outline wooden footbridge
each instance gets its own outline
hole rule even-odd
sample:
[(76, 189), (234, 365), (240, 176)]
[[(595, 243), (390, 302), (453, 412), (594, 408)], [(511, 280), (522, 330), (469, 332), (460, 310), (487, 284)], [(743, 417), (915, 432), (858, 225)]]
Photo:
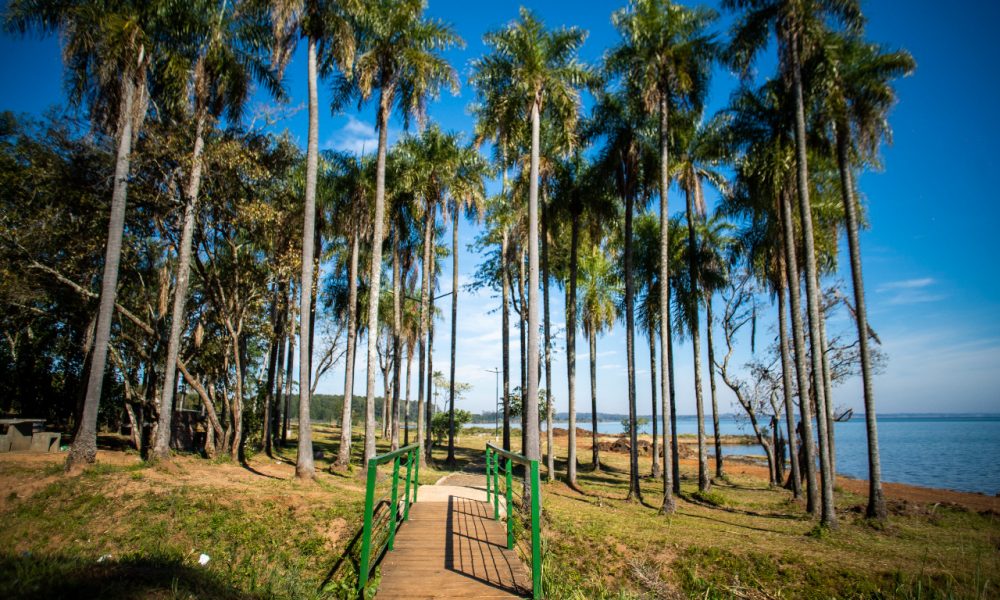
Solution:
[[(369, 460), (361, 556), (359, 567), (359, 595), (364, 596), (376, 567), (380, 570), (376, 599), (464, 598), (541, 598), (540, 511), (538, 488), (538, 463), (488, 444), (485, 451), (485, 473), (455, 473), (431, 485), (418, 486), (418, 446), (414, 444)], [(530, 517), (521, 514), (514, 490), (513, 468), (516, 463), (524, 466), (531, 485)], [(530, 571), (519, 556), (517, 539), (519, 532), (523, 532), (527, 557), (531, 563)], [(391, 466), (380, 485), (378, 470), (380, 465)], [(388, 494), (387, 501), (376, 502), (376, 489)], [(515, 508), (509, 516), (507, 506)]]

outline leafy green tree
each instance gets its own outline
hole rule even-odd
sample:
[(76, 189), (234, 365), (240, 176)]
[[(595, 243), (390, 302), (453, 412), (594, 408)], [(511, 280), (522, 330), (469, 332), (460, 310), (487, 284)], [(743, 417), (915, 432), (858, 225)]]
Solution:
[(854, 169), (856, 164), (877, 164), (878, 149), (882, 141), (891, 141), (891, 131), (888, 127), (888, 113), (897, 98), (891, 80), (911, 74), (916, 62), (906, 50), (891, 52), (853, 37), (831, 35), (824, 49), (822, 66), (827, 68), (828, 94), (824, 114), (829, 119), (833, 135), (843, 201), (854, 297), (854, 315), (858, 333), (865, 412), (869, 467), (869, 497), (866, 513), (869, 518), (886, 520), (887, 511), (881, 485), (881, 468), (878, 443), (876, 409), (872, 383), (873, 367), (869, 343), (870, 338), (865, 297), (859, 236), (858, 202), (855, 197)]
[[(541, 113), (546, 104), (552, 104), (564, 117), (563, 122), (572, 126), (580, 103), (579, 88), (590, 80), (590, 71), (578, 61), (576, 54), (585, 37), (585, 33), (575, 27), (550, 31), (529, 11), (522, 8), (518, 20), (502, 29), (487, 33), (483, 40), (490, 49), (480, 64), (480, 76), (488, 89), (507, 94), (519, 105), (517, 111), (528, 111), (531, 124), (528, 208), (528, 279), (529, 297), (527, 331), (527, 397), (538, 398), (539, 355), (538, 340), (539, 311), (538, 294), (534, 291), (539, 289), (538, 200), (540, 133)], [(540, 458), (539, 433), (537, 422), (538, 406), (528, 401), (526, 409), (526, 456), (531, 459)]]
[[(448, 24), (423, 17), (425, 3), (421, 0), (379, 0), (368, 4), (358, 17), (359, 45), (353, 80), (338, 81), (336, 99), (341, 102), (351, 98), (353, 89), (364, 100), (368, 100), (377, 88), (379, 95), (376, 117), (378, 139), (370, 282), (372, 297), (379, 297), (384, 233), (386, 187), (385, 180), (388, 143), (388, 123), (394, 104), (404, 115), (404, 124), (408, 124), (411, 116), (422, 122), (427, 99), (436, 96), (445, 85), (457, 92), (458, 83), (454, 70), (441, 54), (452, 46), (461, 45), (462, 41)], [(371, 334), (368, 339), (366, 412), (364, 465), (375, 453), (374, 402), (377, 336)], [(371, 303), (368, 312), (368, 331), (378, 331), (378, 303)], [(426, 294), (422, 293), (426, 324), (429, 310)], [(418, 424), (418, 441), (422, 441), (422, 435)]]
[[(633, 0), (627, 7), (616, 12), (611, 19), (622, 37), (622, 42), (612, 50), (607, 62), (609, 71), (628, 79), (640, 96), (647, 111), (658, 115), (660, 222), (669, 222), (668, 196), (670, 177), (669, 147), (670, 139), (670, 110), (702, 106), (707, 89), (711, 61), (716, 51), (715, 39), (706, 31), (716, 18), (714, 11), (703, 8), (688, 9), (667, 0)], [(660, 303), (661, 351), (661, 393), (664, 429), (670, 417), (666, 400), (670, 386), (668, 355), (669, 336), (666, 331), (669, 321), (667, 295), (661, 295)], [(669, 261), (662, 259), (669, 253), (669, 227), (661, 227), (660, 254), (660, 281), (669, 281)], [(671, 469), (664, 468), (664, 492), (662, 512), (669, 515), (676, 508), (672, 495)], [(664, 465), (670, 459), (665, 448)]]
[(146, 116), (149, 97), (149, 67), (159, 50), (154, 41), (161, 23), (156, 20), (157, 4), (142, 2), (106, 2), (99, 0), (76, 3), (66, 3), (54, 0), (15, 0), (8, 4), (5, 19), (7, 28), (24, 34), (33, 29), (46, 33), (58, 32), (62, 40), (70, 102), (75, 105), (84, 105), (95, 127), (113, 137), (117, 144), (112, 197), (99, 305), (94, 333), (94, 341), (82, 416), (66, 462), (67, 471), (96, 461), (96, 424), (105, 374), (118, 283), (132, 147)]

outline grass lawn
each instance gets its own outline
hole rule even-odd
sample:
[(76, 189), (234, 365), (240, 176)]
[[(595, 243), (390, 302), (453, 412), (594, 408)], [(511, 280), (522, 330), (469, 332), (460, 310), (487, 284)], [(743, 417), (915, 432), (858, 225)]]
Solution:
[[(98, 465), (73, 478), (61, 474), (62, 455), (0, 454), (0, 598), (333, 598), (350, 596), (352, 583), (338, 564), (360, 529), (364, 487), (357, 474), (332, 474), (326, 470), (336, 448), (337, 429), (316, 425), (314, 435), (326, 458), (317, 461), (318, 479), (305, 483), (294, 479), (294, 446), (273, 458), (253, 455), (246, 466), (182, 455), (167, 465), (149, 466), (131, 452), (101, 451)], [(1000, 561), (1000, 524), (993, 510), (973, 510), (960, 504), (892, 503), (894, 513), (887, 527), (875, 527), (863, 518), (864, 497), (842, 490), (838, 494), (839, 530), (819, 530), (788, 491), (768, 489), (765, 481), (733, 464), (726, 481), (717, 481), (709, 495), (697, 501), (693, 465), (682, 465), (684, 495), (673, 517), (659, 515), (661, 482), (643, 479), (643, 503), (625, 501), (627, 455), (603, 452), (601, 473), (581, 465), (578, 490), (558, 480), (543, 484), (545, 574), (548, 598), (836, 598), (995, 598)], [(462, 461), (480, 458), (486, 434), (463, 435), (458, 454)], [(420, 482), (429, 485), (447, 472), (425, 467)], [(566, 438), (557, 438), (557, 456), (564, 457)], [(642, 473), (650, 471), (649, 457), (641, 460)], [(590, 450), (581, 446), (580, 458), (589, 461)]]

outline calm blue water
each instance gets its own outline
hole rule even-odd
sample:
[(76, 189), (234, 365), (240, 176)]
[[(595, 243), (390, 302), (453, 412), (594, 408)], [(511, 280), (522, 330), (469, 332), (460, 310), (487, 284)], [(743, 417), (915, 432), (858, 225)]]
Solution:
[[(917, 485), (983, 493), (993, 495), (1000, 492), (1000, 415), (885, 415), (878, 418), (883, 480)], [(868, 473), (866, 432), (863, 414), (856, 414), (851, 421), (834, 424), (838, 473), (864, 480)], [(720, 431), (725, 434), (753, 434), (748, 419), (725, 415), (720, 418)], [(723, 454), (764, 455), (759, 446), (723, 446)], [(682, 433), (697, 433), (697, 419), (693, 416), (680, 416), (677, 429)], [(621, 422), (598, 422), (599, 433), (612, 434), (623, 432)], [(711, 417), (706, 416), (706, 433), (712, 435)], [(580, 420), (577, 427), (589, 429), (590, 421)], [(554, 427), (566, 428), (568, 423), (554, 423)], [(641, 432), (648, 433), (652, 430), (648, 424)]]

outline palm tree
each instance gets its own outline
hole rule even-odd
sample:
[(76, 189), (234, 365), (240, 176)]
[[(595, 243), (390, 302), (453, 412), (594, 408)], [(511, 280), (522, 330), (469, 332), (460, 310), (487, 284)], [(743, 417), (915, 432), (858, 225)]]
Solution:
[(317, 0), (280, 0), (273, 5), (272, 16), (276, 36), (275, 62), (280, 72), (287, 63), (299, 38), (304, 37), (307, 41), (307, 75), (309, 123), (307, 144), (301, 276), (299, 365), (300, 375), (299, 398), (299, 429), (296, 476), (300, 478), (312, 478), (315, 474), (309, 411), (311, 370), (312, 308), (314, 277), (316, 214), (316, 191), (318, 171), (319, 113), (317, 89), (319, 76), (328, 76), (336, 65), (345, 76), (350, 74), (354, 59), (356, 33), (352, 24), (359, 7), (355, 0), (340, 0), (333, 2), (321, 2)]
[[(628, 7), (615, 13), (612, 20), (624, 40), (613, 50), (608, 61), (609, 71), (627, 76), (637, 88), (648, 111), (658, 113), (660, 219), (662, 223), (668, 223), (670, 112), (671, 108), (701, 107), (707, 88), (710, 63), (715, 53), (715, 43), (706, 30), (716, 18), (715, 12), (704, 8), (688, 9), (666, 0), (633, 0)], [(666, 400), (670, 387), (670, 374), (668, 362), (669, 328), (669, 303), (665, 294), (660, 294), (661, 398)], [(669, 281), (669, 261), (665, 259), (669, 252), (669, 227), (661, 227), (660, 254), (660, 281)], [(662, 513), (669, 514), (676, 508), (672, 494), (671, 470), (665, 468)], [(664, 401), (663, 422), (665, 427), (669, 418)], [(665, 447), (664, 463), (670, 458)]]
[(458, 229), (462, 208), (473, 218), (482, 219), (485, 208), (485, 191), (484, 180), (487, 174), (487, 167), (474, 146), (470, 145), (458, 148), (456, 167), (451, 173), (454, 178), (450, 186), (450, 193), (452, 200), (452, 251), (453, 263), (452, 284), (451, 351), (449, 390), (449, 423), (447, 460), (450, 465), (455, 463), (454, 443), (455, 431), (455, 375), (458, 301)]
[(590, 365), (591, 406), (592, 424), (592, 465), (595, 472), (600, 470), (597, 423), (597, 337), (603, 333), (610, 331), (617, 317), (615, 300), (621, 293), (616, 271), (605, 250), (597, 242), (592, 242), (590, 249), (580, 259), (579, 271), (580, 275), (580, 295), (581, 317), (584, 333), (588, 337)]
[(96, 461), (96, 427), (116, 299), (128, 186), (132, 145), (142, 126), (147, 111), (150, 66), (160, 49), (155, 45), (157, 27), (163, 27), (156, 19), (156, 8), (144, 2), (123, 2), (112, 5), (96, 0), (77, 3), (66, 3), (53, 0), (14, 0), (6, 6), (6, 29), (25, 34), (30, 30), (60, 34), (71, 104), (85, 106), (95, 127), (114, 138), (117, 145), (110, 215), (99, 303), (83, 411), (66, 463), (67, 471)]
[[(337, 85), (337, 102), (347, 101), (356, 90), (362, 100), (368, 100), (377, 88), (379, 92), (376, 120), (378, 139), (370, 282), (372, 298), (379, 296), (382, 264), (382, 244), (384, 239), (386, 158), (388, 148), (387, 131), (388, 123), (394, 104), (403, 114), (405, 127), (413, 116), (422, 123), (427, 99), (436, 96), (444, 85), (457, 92), (458, 83), (454, 70), (441, 54), (462, 41), (447, 23), (424, 18), (424, 0), (379, 0), (367, 4), (356, 20), (360, 39), (353, 81), (341, 80)], [(370, 335), (368, 339), (367, 362), (367, 382), (364, 469), (369, 458), (375, 455), (375, 419), (374, 400), (377, 365), (377, 335)], [(368, 332), (378, 332), (378, 303), (373, 301), (368, 307)]]
[(879, 146), (883, 140), (891, 142), (891, 131), (888, 126), (887, 114), (897, 100), (891, 80), (911, 74), (916, 63), (906, 50), (892, 52), (850, 36), (831, 35), (824, 47), (823, 66), (827, 68), (828, 93), (823, 96), (827, 101), (824, 112), (832, 130), (840, 180), (854, 294), (854, 314), (857, 328), (861, 363), (869, 463), (869, 498), (866, 513), (869, 518), (885, 520), (887, 511), (881, 485), (881, 469), (878, 442), (875, 401), (872, 385), (872, 365), (868, 342), (870, 336), (867, 318), (859, 238), (859, 221), (853, 170), (856, 164), (877, 164)]
[[(185, 64), (183, 72), (190, 73), (190, 87), (186, 76), (168, 84), (185, 91), (175, 96), (187, 96), (187, 88), (191, 90), (190, 106), (195, 129), (190, 171), (184, 191), (185, 202), (169, 337), (165, 371), (159, 409), (159, 420), (153, 451), (153, 459), (164, 460), (170, 457), (170, 440), (177, 361), (190, 273), (192, 243), (202, 174), (205, 131), (224, 114), (231, 125), (239, 122), (254, 79), (258, 81), (275, 96), (281, 98), (283, 93), (273, 72), (262, 58), (269, 42), (264, 33), (265, 29), (257, 26), (267, 16), (259, 10), (245, 10), (238, 12), (226, 3), (220, 11), (203, 3), (190, 8), (181, 18), (188, 17), (190, 27), (179, 30), (192, 32), (180, 47), (191, 46), (192, 52), (170, 52), (174, 65)], [(234, 450), (238, 455), (242, 445), (241, 423), (237, 423), (238, 434)]]
[[(717, 134), (713, 127), (701, 125), (699, 112), (691, 112), (683, 120), (683, 126), (678, 128), (679, 156), (675, 158), (673, 168), (680, 186), (685, 192), (688, 239), (688, 270), (689, 282), (687, 290), (689, 303), (682, 312), (691, 335), (693, 352), (696, 409), (698, 421), (698, 436), (699, 490), (705, 492), (710, 487), (705, 446), (704, 415), (701, 370), (701, 346), (699, 320), (699, 307), (703, 297), (710, 300), (711, 291), (701, 289), (700, 280), (703, 268), (699, 261), (701, 244), (697, 243), (696, 229), (706, 213), (702, 181), (706, 181), (721, 190), (726, 190), (725, 178), (713, 168), (721, 159), (721, 145), (717, 143)], [(718, 434), (717, 406), (715, 396), (714, 375), (711, 379), (713, 410), (715, 417), (716, 459), (717, 474), (721, 477), (721, 447)], [(710, 347), (709, 372), (714, 374), (713, 353)]]
[(638, 307), (638, 315), (637, 319), (640, 329), (644, 330), (649, 343), (652, 420), (653, 455), (651, 475), (654, 479), (662, 476), (662, 466), (659, 460), (660, 450), (657, 432), (657, 381), (656, 346), (660, 315), (659, 308), (660, 291), (659, 268), (659, 255), (660, 227), (658, 218), (654, 214), (646, 213), (638, 218), (635, 228), (636, 264), (635, 269), (642, 297)]
[(828, 22), (836, 22), (852, 32), (860, 29), (863, 19), (857, 0), (724, 0), (723, 5), (729, 9), (742, 11), (734, 28), (730, 50), (731, 62), (745, 73), (755, 58), (768, 44), (770, 30), (774, 30), (778, 44), (780, 69), (790, 82), (794, 107), (794, 128), (797, 192), (803, 245), (810, 344), (812, 348), (812, 389), (817, 401), (817, 425), (819, 429), (822, 501), (821, 524), (833, 528), (837, 525), (833, 494), (834, 475), (830, 471), (825, 404), (820, 329), (819, 277), (817, 268), (812, 211), (809, 195), (809, 175), (807, 155), (805, 94), (802, 79), (802, 65), (816, 45), (818, 34), (824, 30)]
[(345, 320), (347, 324), (343, 405), (341, 420), (341, 440), (337, 458), (332, 466), (338, 469), (346, 469), (350, 463), (352, 439), (352, 406), (356, 347), (358, 335), (358, 297), (359, 261), (362, 239), (367, 234), (368, 216), (373, 195), (371, 186), (374, 163), (370, 156), (355, 157), (345, 154), (334, 154), (327, 158), (332, 166), (331, 179), (326, 185), (338, 203), (336, 211), (343, 220), (341, 224), (343, 232), (350, 239), (350, 254), (347, 267), (347, 292)]
[[(575, 121), (580, 100), (579, 87), (590, 80), (589, 70), (577, 60), (576, 54), (586, 35), (579, 28), (566, 28), (550, 31), (527, 9), (521, 8), (518, 20), (502, 29), (487, 33), (483, 41), (492, 49), (479, 63), (481, 80), (488, 82), (489, 89), (506, 91), (529, 112), (531, 124), (531, 149), (529, 173), (528, 229), (529, 295), (528, 318), (527, 387), (523, 409), (526, 420), (526, 454), (529, 459), (540, 458), (537, 399), (538, 393), (539, 359), (538, 339), (539, 309), (538, 199), (540, 116), (545, 104), (572, 109), (561, 111), (567, 124)], [(530, 494), (525, 493), (525, 503)]]
[[(799, 393), (804, 459), (804, 474), (808, 512), (815, 512), (819, 498), (817, 493), (812, 415), (806, 359), (807, 350), (802, 326), (797, 251), (794, 239), (795, 230), (791, 212), (790, 190), (794, 176), (794, 145), (788, 128), (788, 95), (778, 81), (771, 81), (756, 89), (742, 88), (733, 98), (727, 111), (729, 122), (727, 126), (729, 142), (743, 151), (737, 163), (737, 173), (733, 193), (725, 200), (732, 205), (725, 210), (731, 215), (745, 213), (766, 232), (755, 234), (752, 238), (764, 240), (755, 244), (743, 244), (754, 262), (764, 262), (772, 273), (769, 282), (777, 294), (787, 293), (787, 310), (791, 317), (792, 346), (790, 354), (794, 357), (795, 384)], [(790, 441), (794, 445), (794, 427), (789, 423)], [(792, 415), (789, 405), (790, 396), (786, 393), (786, 413)], [(792, 389), (790, 377), (784, 377), (786, 390)], [(779, 298), (779, 309), (784, 309), (784, 298)]]

